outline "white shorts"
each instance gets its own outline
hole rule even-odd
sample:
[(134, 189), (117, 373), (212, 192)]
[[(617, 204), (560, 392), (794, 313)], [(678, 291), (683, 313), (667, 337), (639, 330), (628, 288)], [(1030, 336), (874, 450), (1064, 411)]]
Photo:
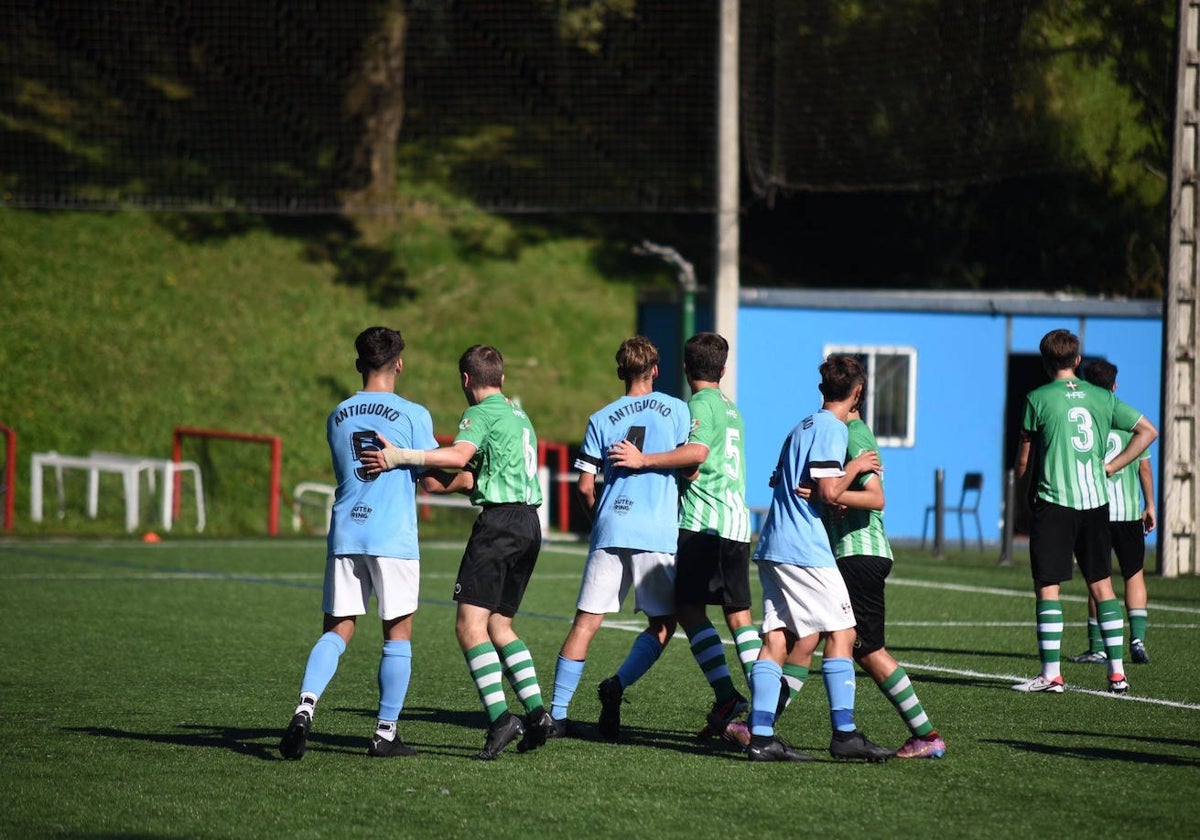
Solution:
[(365, 615), (372, 590), (376, 594), (379, 618), (386, 621), (413, 613), (418, 608), (420, 565), (418, 560), (360, 555), (327, 557), (324, 583), (322, 608), (324, 613), (338, 618)]
[(651, 617), (672, 615), (675, 610), (674, 590), (675, 570), (675, 554), (616, 548), (601, 548), (590, 552), (586, 562), (577, 604), (577, 609), (594, 614), (618, 613), (631, 585), (634, 589), (634, 612), (641, 611)]
[(807, 567), (771, 562), (758, 562), (763, 595), (763, 634), (783, 627), (801, 638), (816, 633), (836, 631), (855, 627), (856, 623), (845, 584), (837, 567)]

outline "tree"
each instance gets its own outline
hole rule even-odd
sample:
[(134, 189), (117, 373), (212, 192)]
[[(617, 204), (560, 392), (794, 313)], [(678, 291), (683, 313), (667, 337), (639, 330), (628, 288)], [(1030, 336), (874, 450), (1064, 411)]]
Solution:
[(404, 116), (404, 89), (405, 45), (409, 21), (406, 3), (401, 0), (387, 0), (379, 8), (379, 22), (364, 46), (360, 70), (350, 83), (345, 99), (347, 116), (361, 125), (361, 131), (350, 157), (350, 189), (344, 205), (349, 212), (380, 211), (390, 215), (396, 207), (396, 162), (397, 144)]

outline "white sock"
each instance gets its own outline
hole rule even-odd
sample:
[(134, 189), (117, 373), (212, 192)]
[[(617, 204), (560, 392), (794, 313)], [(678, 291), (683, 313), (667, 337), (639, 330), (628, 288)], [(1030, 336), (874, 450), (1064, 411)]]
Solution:
[(318, 697), (314, 694), (310, 693), (302, 693), (300, 699), (300, 703), (296, 708), (294, 714), (305, 713), (312, 719), (315, 709)]
[(385, 740), (390, 741), (394, 740), (396, 733), (396, 722), (379, 720), (377, 724), (375, 735)]

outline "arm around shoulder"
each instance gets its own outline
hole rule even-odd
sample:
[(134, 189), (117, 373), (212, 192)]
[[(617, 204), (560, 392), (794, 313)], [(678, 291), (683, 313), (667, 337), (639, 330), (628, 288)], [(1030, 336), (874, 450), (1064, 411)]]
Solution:
[(863, 488), (854, 490), (848, 489), (840, 494), (837, 500), (837, 504), (850, 508), (862, 510), (872, 510), (883, 511), (885, 504), (885, 497), (881, 481), (872, 475)]
[(451, 445), (429, 450), (399, 448), (390, 443), (383, 435), (378, 435), (382, 445), (381, 449), (363, 453), (361, 460), (369, 474), (374, 474), (404, 466), (423, 466), (436, 468), (461, 469), (466, 466), (475, 452), (475, 445), (460, 440)]
[(862, 473), (879, 471), (881, 467), (877, 450), (868, 450), (861, 453), (846, 464), (844, 474), (839, 477), (822, 477), (817, 480), (815, 494), (820, 501), (826, 504), (846, 504), (840, 499), (848, 490), (850, 486)]
[(621, 440), (611, 445), (608, 455), (610, 462), (616, 466), (634, 470), (649, 469), (680, 469), (691, 471), (700, 466), (707, 457), (709, 451), (708, 447), (698, 443), (685, 443), (671, 450), (653, 453), (643, 453), (634, 444), (627, 440)]
[(422, 475), (420, 480), (422, 488), (430, 493), (439, 494), (447, 494), (459, 492), (468, 493), (475, 488), (474, 474), (467, 470), (462, 470), (456, 473), (452, 473), (441, 470), (430, 470)]
[(1126, 446), (1121, 452), (1105, 465), (1106, 474), (1110, 477), (1131, 463), (1143, 453), (1158, 438), (1158, 432), (1155, 426), (1143, 415), (1137, 422), (1132, 430), (1132, 437)]

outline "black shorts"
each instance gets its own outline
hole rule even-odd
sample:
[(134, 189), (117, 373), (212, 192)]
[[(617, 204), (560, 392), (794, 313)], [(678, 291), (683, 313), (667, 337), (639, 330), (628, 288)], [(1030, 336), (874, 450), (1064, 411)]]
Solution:
[(749, 569), (751, 544), (734, 541), (709, 533), (679, 530), (676, 557), (675, 597), (677, 603), (689, 605), (719, 605), (731, 612), (751, 609), (751, 598)]
[(838, 558), (837, 565), (846, 586), (857, 625), (857, 637), (853, 647), (855, 657), (871, 653), (885, 647), (885, 582), (893, 566), (893, 560), (884, 557), (861, 555)]
[(1047, 584), (1058, 584), (1072, 579), (1072, 555), (1076, 561), (1086, 582), (1091, 583), (1111, 577), (1111, 546), (1107, 505), (1088, 510), (1078, 510), (1053, 504), (1039, 499), (1034, 504), (1029, 543), (1032, 576), (1035, 581)]
[(1111, 543), (1123, 578), (1127, 580), (1143, 570), (1145, 557), (1145, 530), (1141, 520), (1109, 522), (1109, 527)]
[(541, 527), (535, 506), (521, 504), (503, 504), (485, 507), (476, 519), (462, 559), (454, 589), (454, 601), (482, 607), (508, 617), (514, 616), (519, 608), (538, 557), (541, 545)]

